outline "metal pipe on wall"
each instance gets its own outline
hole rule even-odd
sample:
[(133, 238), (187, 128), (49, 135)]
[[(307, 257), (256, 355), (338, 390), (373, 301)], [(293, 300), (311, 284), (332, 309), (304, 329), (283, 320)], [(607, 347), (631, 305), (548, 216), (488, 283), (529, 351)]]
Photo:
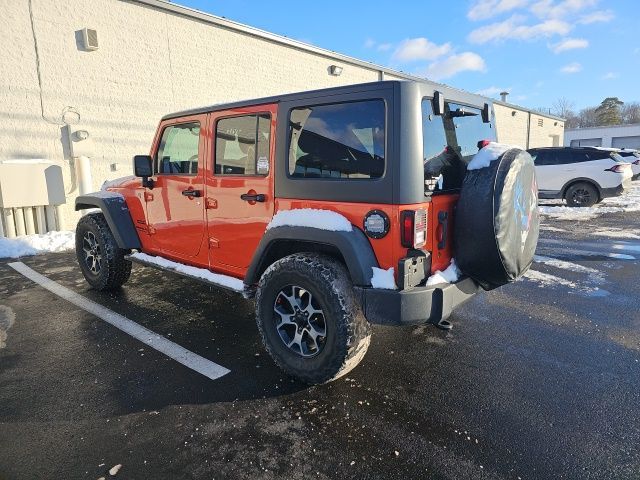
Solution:
[(14, 208), (14, 214), (15, 228), (17, 236), (23, 236), (26, 234), (25, 225), (24, 213), (22, 208)]
[(32, 235), (36, 233), (35, 228), (33, 208), (31, 207), (24, 207), (24, 215), (25, 227), (27, 235)]
[(74, 157), (75, 168), (76, 172), (77, 182), (79, 193), (81, 195), (91, 192), (93, 188), (92, 183), (91, 166), (89, 157), (85, 156)]
[(47, 233), (45, 213), (45, 206), (35, 206), (36, 219), (37, 229), (37, 233), (42, 234)]

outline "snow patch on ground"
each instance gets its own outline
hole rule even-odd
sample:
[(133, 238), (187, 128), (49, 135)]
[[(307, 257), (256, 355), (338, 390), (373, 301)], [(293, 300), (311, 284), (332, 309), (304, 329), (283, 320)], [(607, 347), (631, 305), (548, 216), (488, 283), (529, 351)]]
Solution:
[(60, 252), (75, 249), (75, 232), (71, 231), (53, 231), (45, 234), (28, 235), (11, 238), (0, 237), (0, 258), (15, 258), (54, 252)]
[(395, 282), (394, 273), (394, 268), (392, 267), (387, 270), (381, 269), (376, 267), (372, 267), (373, 275), (371, 280), (371, 284), (373, 288), (384, 289), (388, 289), (395, 290), (397, 287)]
[(267, 226), (267, 230), (281, 226), (295, 226), (308, 227), (331, 231), (352, 231), (353, 228), (349, 220), (340, 214), (329, 210), (317, 209), (295, 209), (291, 210), (282, 210), (276, 213), (269, 224)]
[(567, 230), (551, 226), (541, 224), (539, 228), (540, 228), (540, 230), (548, 231), (561, 232), (567, 232)]
[(499, 158), (502, 154), (511, 149), (516, 148), (522, 149), (520, 147), (492, 142), (490, 142), (477, 153), (469, 163), (466, 170), (478, 170), (489, 166), (491, 162)]
[(426, 286), (431, 286), (445, 283), (447, 284), (454, 283), (458, 280), (461, 273), (456, 264), (454, 259), (451, 260), (449, 267), (443, 271), (437, 270), (433, 275), (429, 277), (426, 283)]
[(15, 313), (10, 307), (6, 306), (0, 305), (0, 349), (5, 348), (8, 334), (7, 335), (8, 330), (12, 327), (15, 321)]
[(204, 280), (240, 292), (244, 292), (244, 282), (237, 278), (221, 274), (213, 273), (206, 269), (186, 265), (156, 256), (152, 256), (144, 253), (136, 252), (131, 255), (131, 257), (147, 263), (153, 264), (163, 268), (171, 270)]
[(600, 215), (609, 213), (632, 212), (640, 211), (640, 185), (634, 184), (620, 196), (607, 198), (600, 203), (590, 207), (573, 208), (565, 206), (540, 206), (539, 210), (542, 215), (560, 220), (566, 220), (577, 221), (590, 220)]
[(591, 233), (592, 235), (611, 238), (632, 239), (640, 239), (640, 230), (634, 230), (612, 229), (606, 230), (599, 230)]
[(575, 288), (577, 287), (576, 283), (570, 281), (553, 275), (530, 269), (524, 274), (524, 277), (535, 282), (540, 284), (543, 286), (548, 287), (560, 285), (563, 285), (570, 288)]

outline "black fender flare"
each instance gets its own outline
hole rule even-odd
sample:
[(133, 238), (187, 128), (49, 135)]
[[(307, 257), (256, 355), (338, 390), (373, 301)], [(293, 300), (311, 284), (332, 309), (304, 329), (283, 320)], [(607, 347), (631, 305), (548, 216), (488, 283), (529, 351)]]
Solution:
[(326, 248), (337, 250), (343, 259), (354, 285), (359, 286), (370, 286), (373, 273), (372, 267), (378, 267), (379, 265), (369, 241), (364, 232), (355, 227), (350, 231), (329, 231), (311, 227), (293, 226), (279, 226), (267, 230), (261, 240), (255, 252), (244, 281), (248, 285), (253, 285), (258, 282), (262, 274), (270, 264), (283, 257), (279, 256), (275, 257), (273, 253), (280, 245), (294, 245), (294, 250), (286, 254), (308, 251), (321, 251)]
[(566, 192), (570, 186), (576, 183), (587, 183), (593, 185), (596, 189), (599, 196), (601, 198), (603, 197), (602, 192), (602, 188), (597, 181), (591, 178), (583, 177), (578, 177), (570, 180), (565, 183), (560, 191), (561, 193), (561, 198), (564, 198)]
[(123, 195), (118, 193), (101, 191), (79, 196), (75, 199), (75, 211), (93, 208), (99, 208), (102, 212), (113, 235), (119, 247), (123, 249), (140, 249), (141, 245), (139, 237), (134, 225), (130, 212)]

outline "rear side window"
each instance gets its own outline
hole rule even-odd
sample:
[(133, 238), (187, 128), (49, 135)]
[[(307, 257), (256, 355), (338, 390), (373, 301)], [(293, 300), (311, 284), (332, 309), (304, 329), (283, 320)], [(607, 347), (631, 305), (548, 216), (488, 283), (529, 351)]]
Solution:
[(612, 158), (612, 152), (604, 150), (592, 150), (590, 151), (585, 153), (588, 159), (587, 161), (590, 161), (606, 159)]
[(200, 127), (199, 122), (192, 122), (183, 124), (168, 126), (163, 132), (157, 155), (157, 167), (156, 171), (161, 174), (196, 175), (198, 168), (198, 151)]
[(214, 171), (216, 175), (267, 175), (269, 170), (270, 120), (270, 114), (247, 115), (225, 118), (218, 121), (216, 127), (215, 166)]
[(369, 100), (356, 102), (322, 105), (291, 109), (289, 120), (289, 176), (304, 178), (351, 179), (375, 179), (383, 176), (385, 168), (385, 105), (383, 100)]

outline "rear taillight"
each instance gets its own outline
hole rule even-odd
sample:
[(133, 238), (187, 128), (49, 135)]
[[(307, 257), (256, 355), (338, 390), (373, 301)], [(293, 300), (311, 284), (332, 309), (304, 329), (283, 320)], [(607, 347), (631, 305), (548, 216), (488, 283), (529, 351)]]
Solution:
[(401, 245), (407, 248), (422, 248), (426, 243), (427, 219), (426, 210), (422, 209), (416, 210), (406, 210), (401, 213)]
[(624, 173), (625, 171), (628, 167), (628, 165), (625, 165), (617, 164), (612, 167), (608, 169), (605, 169), (605, 171), (608, 171), (616, 173)]

